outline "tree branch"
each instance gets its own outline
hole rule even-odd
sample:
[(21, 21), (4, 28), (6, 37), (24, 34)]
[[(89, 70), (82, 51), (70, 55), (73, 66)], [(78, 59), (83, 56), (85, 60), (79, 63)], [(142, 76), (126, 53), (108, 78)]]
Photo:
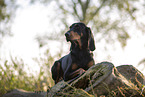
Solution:
[(85, 2), (84, 3), (80, 0), (78, 0), (79, 4), (81, 5), (82, 13), (82, 17), (81, 21), (84, 21), (85, 23), (86, 18), (86, 14), (88, 7), (88, 6), (90, 2), (90, 0), (88, 0)]
[(94, 18), (94, 17), (100, 10), (104, 5), (106, 1), (107, 0), (103, 0), (103, 1), (99, 7), (98, 7), (94, 13), (92, 13), (90, 20)]
[(80, 21), (80, 17), (76, 9), (78, 9), (76, 7), (76, 3), (72, 0), (73, 4), (73, 9), (75, 14)]

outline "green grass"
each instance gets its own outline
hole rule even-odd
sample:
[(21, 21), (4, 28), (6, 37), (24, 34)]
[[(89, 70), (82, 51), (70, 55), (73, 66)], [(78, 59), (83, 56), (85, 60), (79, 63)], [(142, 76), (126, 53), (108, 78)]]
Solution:
[[(51, 87), (55, 84), (54, 83), (51, 77), (51, 73), (50, 71), (51, 65), (52, 65), (54, 60), (53, 59), (50, 55), (46, 55), (48, 56), (44, 58), (37, 59), (37, 63), (39, 64), (40, 70), (36, 77), (35, 73), (32, 74), (28, 73), (31, 69), (32, 68), (27, 68), (27, 70), (23, 69), (28, 65), (24, 64), (23, 60), (18, 60), (16, 57), (15, 59), (11, 58), (11, 61), (7, 61), (7, 59), (2, 65), (2, 62), (1, 61), (0, 68), (0, 97), (4, 94), (13, 89), (23, 89), (29, 91), (47, 91), (48, 86), (49, 87)], [(47, 53), (49, 53), (48, 51)], [(36, 62), (36, 59), (35, 60)]]

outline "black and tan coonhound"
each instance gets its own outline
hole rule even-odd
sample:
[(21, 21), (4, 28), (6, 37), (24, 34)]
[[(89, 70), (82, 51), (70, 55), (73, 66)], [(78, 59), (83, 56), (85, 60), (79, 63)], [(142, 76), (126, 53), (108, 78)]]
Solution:
[(52, 73), (52, 77), (55, 82), (55, 84), (62, 80), (66, 81), (78, 78), (81, 75), (93, 65), (94, 65), (94, 62), (93, 57), (91, 51), (94, 51), (95, 49), (95, 44), (94, 40), (93, 35), (90, 28), (88, 27), (83, 23), (75, 23), (71, 25), (69, 31), (65, 33), (66, 39), (66, 40), (71, 42), (71, 44), (70, 53), (67, 55), (63, 57), (54, 63), (53, 67), (51, 69)]

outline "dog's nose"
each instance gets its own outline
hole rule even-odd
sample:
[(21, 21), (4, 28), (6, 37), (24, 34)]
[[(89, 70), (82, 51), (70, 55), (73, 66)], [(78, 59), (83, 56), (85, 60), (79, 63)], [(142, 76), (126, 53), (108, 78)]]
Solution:
[(65, 36), (68, 37), (70, 36), (70, 31), (69, 31), (65, 33)]

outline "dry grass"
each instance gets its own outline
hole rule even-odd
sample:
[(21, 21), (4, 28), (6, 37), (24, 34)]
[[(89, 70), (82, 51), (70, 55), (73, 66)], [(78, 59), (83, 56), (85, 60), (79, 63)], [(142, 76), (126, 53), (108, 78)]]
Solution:
[[(108, 91), (108, 94), (106, 94), (99, 96), (96, 94), (91, 82), (90, 78), (89, 77), (91, 87), (92, 89), (92, 94), (90, 94), (82, 89), (76, 89), (76, 88), (69, 85), (69, 84), (67, 85), (71, 88), (70, 89), (69, 91), (63, 90), (62, 91), (57, 93), (57, 95), (56, 93), (57, 97), (63, 97), (61, 96), (66, 97), (77, 97), (75, 96), (80, 97), (145, 97), (145, 85), (141, 84), (137, 79), (137, 75), (136, 73), (135, 79), (137, 83), (138, 84), (131, 87), (127, 87), (123, 86), (122, 87), (116, 86), (118, 88), (114, 90), (110, 90), (109, 86), (107, 84), (103, 83), (104, 85), (104, 87), (103, 88)], [(129, 82), (131, 82), (130, 80)]]

